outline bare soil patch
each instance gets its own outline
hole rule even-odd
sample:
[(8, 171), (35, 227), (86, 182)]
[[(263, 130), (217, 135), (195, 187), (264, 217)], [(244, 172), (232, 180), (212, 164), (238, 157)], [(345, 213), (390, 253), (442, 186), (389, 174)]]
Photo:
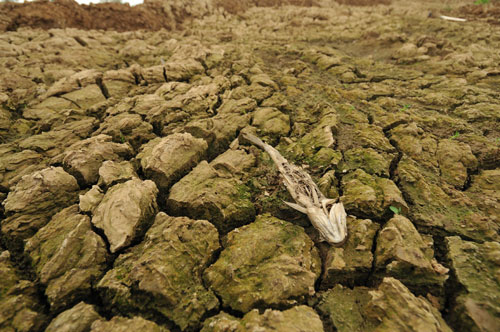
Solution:
[[(174, 24), (166, 18), (161, 8), (152, 4), (145, 4), (131, 7), (127, 4), (109, 3), (102, 4), (80, 5), (74, 1), (57, 0), (53, 2), (46, 1), (21, 3), (5, 3), (0, 5), (0, 12), (8, 18), (8, 22), (4, 26), (0, 25), (0, 30), (7, 31), (14, 31), (22, 27), (26, 27), (46, 29), (57, 28), (74, 28), (86, 30), (97, 29), (123, 31), (128, 31), (141, 29), (152, 30), (158, 30), (162, 28), (171, 28)], [(179, 16), (179, 21), (183, 18)]]
[(500, 1), (494, 1), (488, 4), (474, 4), (466, 5), (458, 9), (458, 15), (467, 19), (472, 20), (483, 19), (487, 21), (488, 23), (496, 25), (500, 25)]
[(381, 4), (382, 5), (388, 5), (392, 3), (392, 1), (390, 0), (336, 0), (337, 3), (342, 4), (356, 6), (372, 6)]

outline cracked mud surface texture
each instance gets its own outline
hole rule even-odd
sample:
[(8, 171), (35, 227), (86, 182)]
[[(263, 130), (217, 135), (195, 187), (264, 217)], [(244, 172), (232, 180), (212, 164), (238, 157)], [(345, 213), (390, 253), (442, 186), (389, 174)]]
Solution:
[[(0, 274), (0, 331), (121, 331), (135, 329), (166, 331), (496, 331), (500, 309), (500, 73), (498, 0), (486, 5), (471, 5), (471, 1), (305, 1), (159, 0), (135, 8), (117, 4), (79, 6), (70, 1), (0, 5)], [(347, 209), (349, 237), (342, 246), (332, 247), (322, 241), (306, 217), (282, 203), (291, 200), (269, 156), (257, 148), (235, 140), (243, 130), (254, 133), (276, 148), (290, 161), (307, 169), (327, 197), (342, 199)], [(42, 8), (58, 8), (74, 21), (44, 20)], [(450, 22), (437, 18), (441, 15), (465, 17), (467, 22)]]

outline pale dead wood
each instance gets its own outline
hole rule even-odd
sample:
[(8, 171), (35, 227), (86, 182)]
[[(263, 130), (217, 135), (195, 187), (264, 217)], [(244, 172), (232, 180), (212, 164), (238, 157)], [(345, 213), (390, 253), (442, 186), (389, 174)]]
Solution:
[(334, 199), (326, 198), (313, 181), (310, 175), (301, 168), (289, 162), (273, 147), (265, 143), (256, 136), (246, 133), (242, 133), (242, 137), (267, 152), (277, 167), (283, 179), (285, 186), (295, 201), (295, 203), (285, 202), (284, 203), (296, 210), (307, 215), (313, 225), (319, 232), (321, 241), (325, 241), (330, 244), (337, 245), (344, 242), (347, 236), (346, 215), (342, 202), (338, 202)]

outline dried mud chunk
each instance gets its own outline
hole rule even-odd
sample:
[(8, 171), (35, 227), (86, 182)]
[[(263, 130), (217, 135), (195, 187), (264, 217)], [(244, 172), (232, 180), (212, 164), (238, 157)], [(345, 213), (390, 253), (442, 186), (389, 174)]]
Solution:
[(104, 196), (104, 194), (102, 190), (99, 186), (95, 185), (93, 187), (84, 194), (83, 195), (79, 195), (79, 207), (80, 211), (84, 212), (88, 212), (92, 213), (102, 200)]
[(332, 324), (335, 331), (342, 332), (365, 332), (374, 331), (377, 323), (369, 320), (365, 317), (366, 305), (371, 298), (369, 292), (370, 289), (365, 287), (356, 287), (352, 289), (341, 285), (336, 285), (335, 287), (321, 294), (320, 301), (316, 309), (327, 324)]
[(211, 118), (196, 120), (189, 122), (184, 128), (185, 131), (191, 134), (195, 137), (202, 138), (208, 143), (208, 156), (215, 156), (221, 153), (227, 149), (231, 141), (233, 141), (239, 131), (250, 123), (250, 115), (228, 114), (221, 114)]
[(486, 137), (478, 135), (472, 134), (465, 134), (459, 136), (459, 140), (469, 145), (473, 154), (475, 155), (478, 160), (479, 164), (484, 169), (490, 169), (497, 168), (500, 163), (500, 147), (498, 143), (491, 140)]
[(436, 261), (432, 248), (432, 239), (423, 238), (418, 232), (410, 220), (400, 215), (396, 215), (387, 222), (378, 234), (375, 255), (375, 263), (376, 273), (382, 276), (391, 276), (396, 278), (402, 282), (408, 287), (424, 294), (428, 291), (433, 291), (436, 295), (440, 295), (443, 290), (444, 283), (448, 277), (448, 270)]
[(157, 137), (153, 132), (153, 128), (152, 125), (142, 120), (141, 115), (135, 114), (124, 113), (113, 116), (109, 116), (104, 119), (99, 128), (94, 134), (96, 135), (105, 134), (113, 137), (113, 141), (122, 143), (129, 142), (135, 150), (137, 149), (143, 144)]
[(196, 75), (201, 74), (205, 72), (205, 70), (201, 63), (192, 59), (188, 59), (184, 61), (171, 62), (167, 62), (164, 66), (165, 74), (167, 81), (187, 81), (192, 77)]
[(216, 315), (211, 317), (207, 319), (203, 322), (203, 326), (200, 332), (219, 332), (223, 331), (228, 332), (241, 332), (243, 327), (242, 326), (239, 319), (226, 313), (222, 311)]
[(399, 150), (413, 159), (430, 169), (438, 168), (438, 163), (435, 157), (438, 145), (437, 141), (430, 134), (426, 133), (422, 128), (418, 127), (415, 123), (410, 123), (412, 124), (402, 125), (397, 127), (390, 131), (390, 139), (395, 142)]
[(318, 253), (313, 243), (301, 227), (267, 215), (259, 215), (254, 223), (232, 231), (228, 234), (224, 249), (219, 258), (212, 266), (205, 270), (204, 279), (211, 289), (219, 295), (225, 305), (241, 312), (247, 312), (254, 308), (259, 308), (273, 306), (289, 306), (297, 303), (314, 294), (314, 284), (321, 271), (320, 260)]
[(499, 121), (500, 117), (500, 105), (491, 103), (479, 103), (472, 105), (463, 105), (456, 108), (453, 113), (465, 119), (469, 122), (484, 122), (485, 126), (489, 122), (493, 123)]
[(72, 108), (76, 107), (82, 109), (87, 109), (93, 105), (103, 102), (107, 99), (103, 94), (101, 89), (98, 85), (90, 85), (72, 92), (62, 95), (61, 98), (68, 100), (72, 102)]
[(52, 96), (57, 96), (65, 94), (85, 87), (89, 85), (95, 84), (97, 79), (102, 77), (102, 73), (95, 69), (90, 69), (78, 72), (68, 77), (63, 78), (58, 81), (52, 85), (42, 97), (42, 100)]
[(244, 175), (255, 163), (255, 157), (252, 155), (247, 153), (242, 150), (234, 150), (230, 149), (213, 160), (210, 164), (217, 172), (221, 177), (240, 177)]
[(91, 326), (90, 332), (122, 332), (137, 331), (160, 332), (169, 332), (169, 330), (151, 321), (147, 320), (137, 316), (132, 318), (128, 318), (115, 316), (110, 321), (98, 320), (94, 321)]
[(259, 311), (255, 309), (246, 314), (241, 320), (242, 325), (246, 328), (242, 331), (283, 331), (298, 332), (302, 331), (319, 332), (323, 332), (323, 325), (317, 313), (312, 308), (302, 305), (283, 311), (268, 309), (262, 314), (259, 314)]
[(224, 114), (228, 113), (239, 114), (245, 114), (249, 113), (254, 110), (258, 106), (255, 100), (251, 98), (245, 97), (247, 98), (236, 99), (238, 98), (224, 100), (223, 102), (217, 111), (218, 114)]
[(61, 313), (56, 317), (50, 323), (45, 330), (45, 332), (86, 332), (90, 331), (91, 326), (94, 321), (104, 319), (95, 311), (94, 306), (81, 302), (72, 308), (65, 311)]
[(132, 148), (127, 144), (112, 143), (112, 137), (107, 135), (99, 135), (78, 142), (69, 147), (61, 156), (63, 166), (67, 172), (76, 177), (82, 187), (88, 186), (97, 182), (99, 176), (98, 172), (103, 162), (107, 160), (120, 161), (131, 157), (133, 153)]
[(204, 68), (199, 62), (192, 59), (187, 59), (183, 61), (168, 62), (163, 65), (160, 65), (141, 69), (140, 73), (149, 84), (158, 83), (163, 83), (167, 81), (188, 81), (192, 76), (204, 73)]
[(64, 98), (58, 97), (50, 97), (33, 107), (36, 109), (49, 110), (50, 110), (58, 112), (58, 113), (66, 111), (71, 109), (78, 108), (76, 109), (80, 108), (74, 103), (70, 100)]
[(320, 69), (325, 71), (333, 67), (339, 66), (342, 64), (342, 60), (340, 56), (335, 56), (319, 55), (316, 60), (315, 62), (316, 64), (319, 68)]
[(355, 143), (360, 145), (361, 147), (370, 148), (387, 152), (395, 152), (395, 148), (391, 145), (389, 141), (385, 136), (381, 128), (373, 125), (367, 124), (355, 124), (354, 131)]
[(158, 208), (156, 201), (158, 190), (155, 184), (151, 180), (142, 181), (139, 179), (133, 179), (124, 183), (118, 184), (109, 189), (100, 203), (95, 209), (93, 214), (92, 223), (97, 227), (103, 230), (110, 244), (110, 249), (113, 254), (129, 245), (135, 240), (142, 235), (151, 224)]
[(157, 90), (156, 88), (155, 94), (164, 98), (164, 100), (173, 100), (177, 98), (175, 97), (181, 96), (187, 93), (192, 87), (192, 85), (187, 83), (181, 82), (169, 82), (162, 84)]
[(135, 78), (131, 71), (127, 69), (120, 69), (118, 70), (112, 70), (106, 71), (103, 75), (102, 82), (106, 89), (110, 97), (123, 97), (134, 87), (136, 83)]
[(477, 205), (485, 214), (489, 215), (491, 220), (497, 224), (500, 224), (500, 169), (493, 170), (484, 170), (478, 175), (472, 177), (472, 183), (470, 187), (466, 192), (468, 196), (472, 198)]
[(272, 95), (274, 91), (271, 87), (263, 86), (259, 84), (252, 83), (251, 85), (246, 85), (240, 86), (231, 91), (231, 97), (235, 99), (250, 98), (254, 100), (259, 103), (268, 98)]
[[(409, 212), (412, 220), (420, 227), (433, 229), (437, 232), (445, 235), (454, 234), (459, 234), (478, 241), (499, 240), (500, 225), (489, 216), (480, 211), (475, 203), (468, 198), (465, 194), (443, 186), (439, 179), (438, 175), (420, 168), (416, 162), (405, 156), (404, 155), (398, 165), (397, 172), (400, 187), (408, 199), (412, 202), (412, 206)], [(443, 189), (447, 189), (446, 193)]]
[(269, 87), (273, 89), (274, 90), (278, 90), (278, 85), (266, 74), (257, 74), (250, 77), (250, 82), (253, 84), (258, 84), (265, 87)]
[(6, 145), (8, 144), (0, 146), (0, 186), (5, 190), (7, 190), (14, 186), (21, 180), (22, 176), (29, 174), (47, 167), (47, 162), (40, 153), (30, 150), (25, 150), (19, 151), (12, 145)]
[[(155, 94), (165, 98), (166, 102), (148, 112), (147, 120), (155, 125), (167, 122), (163, 117), (173, 117), (173, 113), (177, 113), (181, 110), (190, 115), (202, 115), (213, 114), (219, 99), (219, 94), (229, 86), (229, 82), (227, 78), (223, 77), (217, 77), (204, 84), (188, 85), (185, 87), (179, 84), (183, 83), (166, 83), (156, 90)], [(185, 88), (190, 88), (185, 92)]]
[(389, 207), (392, 206), (402, 209), (403, 214), (408, 212), (408, 207), (400, 191), (392, 180), (370, 175), (358, 168), (357, 170), (344, 176), (342, 180), (343, 195), (342, 198), (346, 210), (353, 214), (369, 218), (379, 218), (390, 213)]
[(46, 318), (42, 313), (43, 307), (37, 300), (38, 296), (36, 286), (29, 281), (20, 279), (10, 261), (10, 253), (4, 250), (0, 255), (0, 331), (8, 331), (29, 332), (38, 330), (45, 324)]
[(128, 181), (129, 180), (138, 177), (133, 166), (131, 162), (125, 161), (120, 162), (112, 161), (104, 161), (99, 169), (99, 179), (98, 184), (107, 187), (109, 187), (116, 183)]
[(341, 153), (332, 149), (335, 142), (333, 134), (338, 130), (338, 116), (334, 113), (329, 113), (322, 117), (318, 124), (309, 132), (295, 142), (285, 148), (285, 154), (298, 161), (306, 160), (313, 166), (322, 166), (326, 167), (332, 165), (332, 164), (337, 165), (342, 157)]
[(451, 268), (456, 276), (458, 282), (463, 288), (456, 299), (452, 314), (453, 324), (457, 329), (476, 332), (477, 331), (483, 331), (492, 332), (497, 331), (500, 324), (500, 307), (499, 303), (500, 293), (500, 287), (498, 282), (498, 278), (500, 270), (500, 244), (496, 242), (486, 242), (482, 244), (462, 240), (458, 237), (447, 237), (446, 242), (448, 253), (448, 257), (451, 262)]
[(280, 110), (287, 109), (289, 105), (286, 96), (280, 92), (276, 92), (269, 98), (268, 98), (262, 102), (260, 106), (263, 107), (270, 107), (280, 109)]
[(84, 138), (88, 137), (93, 130), (98, 121), (94, 118), (88, 118), (82, 120), (70, 122), (69, 123), (58, 126), (47, 132), (32, 136), (23, 140), (19, 143), (19, 147), (23, 149), (29, 149), (43, 154), (49, 157), (53, 157), (60, 154), (68, 147)]
[(256, 127), (260, 130), (263, 135), (268, 136), (279, 137), (284, 135), (288, 135), (290, 128), (290, 120), (289, 116), (279, 111), (278, 109), (274, 108), (266, 107), (268, 108), (258, 108), (253, 114), (252, 125)]
[(83, 297), (90, 296), (92, 285), (103, 275), (106, 268), (107, 256), (106, 245), (100, 236), (92, 231), (89, 217), (78, 213), (78, 206), (74, 205), (63, 210), (55, 215), (48, 224), (43, 227), (26, 243), (25, 250), (30, 257), (35, 270), (41, 283), (46, 286), (45, 293), (53, 309), (60, 309)]
[(180, 215), (184, 214), (197, 219), (206, 219), (213, 223), (221, 233), (226, 233), (234, 228), (252, 221), (255, 216), (255, 209), (250, 199), (250, 194), (249, 190), (238, 177), (244, 170), (248, 170), (254, 163), (254, 157), (240, 150), (228, 150), (209, 164), (205, 161), (200, 162), (192, 171), (172, 187), (166, 203), (168, 208), (175, 214)]
[(223, 312), (206, 320), (203, 325), (201, 332), (239, 332), (262, 331), (282, 331), (299, 332), (303, 331), (318, 332), (323, 332), (323, 325), (317, 313), (312, 308), (302, 305), (283, 311), (268, 309), (261, 314), (255, 309), (246, 314), (243, 318), (239, 319)]
[(176, 133), (163, 138), (158, 138), (147, 143), (141, 148), (141, 152), (137, 155), (137, 159), (141, 161), (141, 166), (146, 176), (154, 181), (162, 192), (166, 192), (172, 184), (189, 171), (205, 156), (208, 146), (205, 140), (193, 137), (190, 133)]
[[(416, 44), (410, 43), (407, 42), (394, 52), (392, 56), (393, 59), (400, 59), (398, 60), (406, 59), (408, 62), (411, 59), (415, 61), (417, 60), (416, 57), (420, 55), (425, 54), (426, 49), (423, 47), (418, 48)], [(409, 63), (407, 62), (401, 62), (404, 63)]]
[(475, 170), (478, 165), (477, 159), (472, 153), (470, 148), (467, 144), (449, 139), (445, 140), (441, 140), (438, 145), (437, 154), (437, 158), (439, 162), (439, 167), (441, 171), (441, 177), (448, 183), (460, 189), (464, 186), (468, 176), (468, 170)]
[(375, 235), (379, 227), (379, 225), (367, 219), (363, 220), (350, 217), (347, 222), (349, 235), (345, 244), (341, 247), (328, 247), (324, 264), (323, 280), (322, 278), (321, 289), (327, 289), (340, 282), (351, 285), (355, 284), (366, 279), (372, 268), (373, 260), (372, 248)]
[(385, 130), (387, 128), (392, 128), (396, 126), (401, 123), (409, 122), (410, 116), (408, 112), (404, 112), (406, 108), (412, 106), (406, 106), (407, 104), (402, 105), (398, 100), (388, 97), (380, 97), (375, 102), (365, 105), (364, 105), (371, 116), (373, 120), (373, 124), (382, 128)]
[(436, 332), (452, 332), (437, 309), (432, 306), (428, 301), (421, 297), (416, 297), (397, 279), (386, 277), (376, 291), (363, 287), (357, 287), (352, 290), (339, 285), (323, 294), (317, 308), (322, 316), (332, 323), (339, 332), (392, 332), (396, 331), (407, 332), (431, 331)]
[(370, 174), (379, 176), (388, 177), (390, 174), (389, 169), (393, 156), (389, 154), (380, 153), (371, 148), (355, 148), (344, 151), (344, 160), (339, 167), (343, 172), (354, 170), (359, 168)]
[(388, 277), (383, 279), (383, 281), (377, 289), (369, 292), (371, 299), (368, 303), (366, 309), (366, 315), (372, 320), (380, 322), (375, 331), (385, 331), (389, 332), (398, 331), (405, 332), (409, 331), (452, 332), (437, 309), (430, 304), (427, 300), (421, 297), (415, 297), (399, 280)]
[(194, 220), (184, 217), (171, 217), (162, 212), (157, 215), (153, 225), (148, 231), (143, 242), (120, 256), (115, 262), (114, 266), (98, 284), (98, 288), (106, 302), (117, 306), (122, 310), (131, 310), (153, 311), (173, 321), (184, 331), (198, 328), (202, 317), (208, 312), (218, 308), (218, 300), (212, 292), (205, 289), (202, 283), (201, 276), (203, 270), (208, 265), (219, 245), (218, 234), (214, 226), (204, 220)]
[(165, 99), (155, 94), (142, 94), (144, 95), (139, 95), (133, 98), (133, 106), (131, 110), (136, 113), (142, 116), (148, 116), (151, 112), (157, 108), (165, 105), (166, 103)]
[[(12, 123), (12, 118), (11, 113), (2, 107), (0, 107), (0, 132), (2, 136), (7, 134)], [(4, 103), (1, 100), (0, 103)]]
[[(132, 110), (136, 102), (138, 97), (139, 96), (143, 96), (143, 95), (139, 95), (134, 97), (125, 97), (115, 102), (107, 107), (104, 111), (104, 116), (107, 117), (115, 116), (121, 114), (133, 113), (135, 114), (136, 113)], [(111, 98), (107, 101), (115, 101), (115, 98)], [(144, 95), (145, 96), (152, 96), (150, 95)]]
[(3, 203), (7, 217), (2, 223), (2, 233), (12, 237), (23, 239), (27, 238), (34, 234), (37, 230), (45, 225), (56, 212), (69, 205), (77, 201), (79, 187), (75, 178), (66, 172), (60, 167), (50, 167), (22, 177), (15, 187), (13, 191), (9, 192), (8, 197)]
[[(32, 108), (29, 107), (24, 110), (22, 114), (24, 119), (30, 120), (36, 122), (36, 125), (32, 129), (37, 132), (46, 131), (51, 128), (55, 128), (71, 122), (89, 119), (89, 115), (94, 113), (90, 111), (72, 108), (64, 110), (60, 110), (51, 108), (43, 108), (37, 105)], [(94, 106), (98, 109), (98, 104)]]
[[(417, 101), (427, 106), (433, 107), (437, 109), (441, 109), (444, 107), (450, 107), (450, 108), (454, 105), (460, 105), (460, 100), (455, 97), (463, 98), (460, 96), (455, 96), (452, 91), (447, 91), (444, 89), (441, 91), (433, 91), (429, 89), (421, 90), (422, 95), (417, 98)], [(436, 85), (433, 87), (438, 88), (438, 86)]]

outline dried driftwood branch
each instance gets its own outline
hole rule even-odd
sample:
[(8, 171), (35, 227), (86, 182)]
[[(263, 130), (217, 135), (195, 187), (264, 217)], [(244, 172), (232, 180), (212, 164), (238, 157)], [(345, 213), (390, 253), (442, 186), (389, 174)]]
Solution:
[(445, 20), (459, 22), (465, 22), (468, 20), (461, 18), (453, 17), (442, 15), (441, 14), (440, 18)]
[(307, 215), (313, 225), (319, 232), (321, 241), (325, 241), (331, 244), (339, 244), (344, 242), (347, 236), (346, 215), (342, 202), (327, 198), (323, 195), (308, 173), (301, 168), (288, 162), (276, 149), (265, 143), (256, 136), (246, 133), (242, 133), (242, 137), (266, 151), (276, 165), (284, 180), (284, 184), (296, 203), (284, 202), (287, 205)]

